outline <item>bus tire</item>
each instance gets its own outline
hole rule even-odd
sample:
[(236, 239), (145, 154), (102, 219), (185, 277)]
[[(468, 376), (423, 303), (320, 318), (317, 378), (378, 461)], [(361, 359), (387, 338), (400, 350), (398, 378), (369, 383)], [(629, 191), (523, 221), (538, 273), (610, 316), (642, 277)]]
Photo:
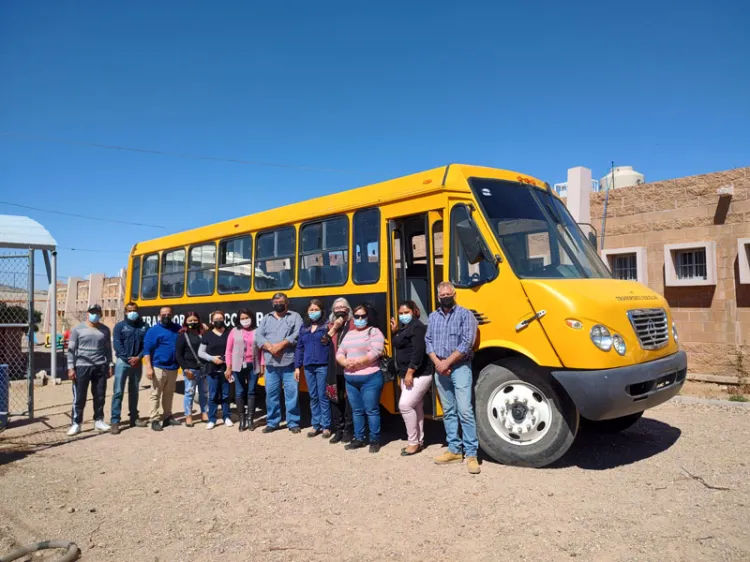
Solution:
[(644, 412), (638, 412), (629, 415), (611, 419), (595, 421), (586, 419), (582, 420), (581, 427), (583, 431), (593, 433), (608, 434), (617, 433), (628, 429), (640, 420)]
[(556, 461), (566, 453), (576, 438), (580, 422), (579, 413), (567, 394), (548, 378), (543, 375), (535, 364), (523, 358), (515, 358), (487, 365), (481, 372), (475, 385), (477, 430), (480, 445), (483, 451), (497, 462), (508, 465), (537, 468), (546, 466)]

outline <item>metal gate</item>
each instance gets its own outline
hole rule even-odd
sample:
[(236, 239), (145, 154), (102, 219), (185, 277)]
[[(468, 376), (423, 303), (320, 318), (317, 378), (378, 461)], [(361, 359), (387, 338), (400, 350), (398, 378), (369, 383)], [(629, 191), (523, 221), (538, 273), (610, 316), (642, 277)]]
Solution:
[(34, 340), (38, 314), (34, 310), (34, 250), (24, 251), (0, 249), (0, 429), (7, 427), (9, 416), (24, 416), (33, 417), (34, 401)]

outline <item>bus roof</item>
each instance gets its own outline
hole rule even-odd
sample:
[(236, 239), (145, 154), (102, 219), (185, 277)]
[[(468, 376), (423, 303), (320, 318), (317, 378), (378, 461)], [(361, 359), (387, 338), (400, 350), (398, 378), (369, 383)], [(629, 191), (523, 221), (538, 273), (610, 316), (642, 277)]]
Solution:
[(188, 230), (137, 243), (132, 248), (131, 255), (140, 255), (174, 247), (178, 247), (203, 241), (224, 238), (250, 230), (257, 231), (296, 222), (301, 219), (326, 216), (390, 202), (420, 194), (427, 194), (442, 190), (469, 191), (465, 180), (471, 177), (482, 177), (517, 181), (521, 178), (543, 187), (544, 182), (528, 175), (506, 170), (461, 164), (449, 165), (365, 186), (331, 194)]

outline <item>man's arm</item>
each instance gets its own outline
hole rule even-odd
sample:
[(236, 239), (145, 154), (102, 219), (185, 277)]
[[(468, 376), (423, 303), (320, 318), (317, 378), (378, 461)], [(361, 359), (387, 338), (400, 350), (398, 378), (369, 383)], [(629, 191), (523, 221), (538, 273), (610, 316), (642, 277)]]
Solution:
[(118, 322), (115, 326), (113, 334), (113, 344), (115, 356), (125, 361), (129, 360), (129, 356), (123, 345), (122, 340), (122, 323)]
[(255, 332), (255, 343), (259, 349), (264, 349), (268, 350), (268, 343), (266, 334), (267, 322), (267, 316), (264, 316)]
[(68, 370), (75, 370), (76, 362), (76, 355), (78, 343), (78, 331), (75, 327), (70, 330), (69, 343), (68, 342), (67, 358), (67, 362)]
[(107, 360), (108, 366), (111, 366), (113, 362), (112, 335), (108, 327), (105, 326), (104, 334), (105, 336), (105, 356)]
[(286, 345), (290, 345), (292, 346), (296, 345), (298, 341), (299, 335), (302, 325), (302, 317), (298, 314), (293, 314), (293, 329), (291, 334), (285, 339)]

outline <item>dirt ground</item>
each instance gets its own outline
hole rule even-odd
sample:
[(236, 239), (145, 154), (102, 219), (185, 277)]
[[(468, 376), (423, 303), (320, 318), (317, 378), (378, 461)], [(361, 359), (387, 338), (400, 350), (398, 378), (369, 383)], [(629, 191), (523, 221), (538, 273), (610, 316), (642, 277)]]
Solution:
[[(13, 426), (0, 435), (0, 556), (15, 546), (46, 539), (73, 540), (82, 549), (82, 561), (172, 561), (465, 560), (717, 561), (750, 559), (750, 408), (740, 405), (714, 405), (671, 402), (653, 410), (633, 428), (616, 436), (582, 435), (567, 456), (554, 467), (537, 470), (506, 467), (484, 460), (480, 476), (470, 476), (463, 465), (439, 467), (430, 460), (442, 450), (443, 431), (440, 422), (428, 423), (428, 449), (420, 455), (402, 459), (398, 454), (405, 443), (400, 417), (386, 420), (386, 444), (377, 456), (363, 450), (348, 452), (340, 446), (283, 431), (268, 435), (218, 426), (212, 433), (202, 427), (170, 427), (158, 435), (149, 429), (124, 430), (120, 436), (94, 433), (89, 408), (81, 436), (68, 440), (70, 384), (37, 388), (37, 422)], [(147, 390), (141, 390), (141, 415), (147, 412)], [(175, 396), (175, 412), (181, 411), (182, 395)]]

